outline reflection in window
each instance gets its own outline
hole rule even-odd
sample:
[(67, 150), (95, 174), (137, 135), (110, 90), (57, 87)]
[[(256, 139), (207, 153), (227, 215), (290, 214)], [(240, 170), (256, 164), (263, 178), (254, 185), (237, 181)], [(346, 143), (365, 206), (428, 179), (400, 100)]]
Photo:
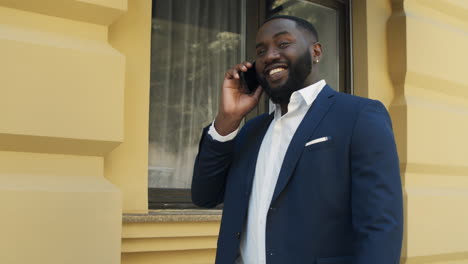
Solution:
[(219, 94), (225, 71), (233, 65), (240, 62), (244, 56), (242, 49), (244, 41), (244, 35), (241, 29), (243, 14), (243, 0), (236, 1), (230, 0), (153, 0), (153, 7), (151, 57), (150, 125), (149, 134), (149, 188), (190, 188), (194, 159), (198, 149), (198, 143), (202, 128), (212, 122), (217, 112)]

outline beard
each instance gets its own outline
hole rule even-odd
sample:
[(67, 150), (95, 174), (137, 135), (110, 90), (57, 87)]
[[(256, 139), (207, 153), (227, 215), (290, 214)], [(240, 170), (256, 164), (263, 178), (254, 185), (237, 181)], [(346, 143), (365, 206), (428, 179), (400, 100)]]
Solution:
[(294, 64), (288, 63), (289, 75), (287, 80), (284, 84), (277, 87), (273, 89), (267, 82), (266, 78), (259, 78), (260, 84), (273, 103), (278, 104), (288, 104), (290, 100), (292, 93), (303, 88), (305, 81), (310, 73), (312, 69), (312, 62), (310, 52), (308, 48), (298, 59)]

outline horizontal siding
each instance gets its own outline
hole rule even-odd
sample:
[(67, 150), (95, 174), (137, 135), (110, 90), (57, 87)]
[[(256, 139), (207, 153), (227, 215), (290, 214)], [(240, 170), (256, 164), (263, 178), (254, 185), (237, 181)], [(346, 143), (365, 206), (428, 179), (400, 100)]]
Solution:
[(206, 249), (204, 250), (190, 250), (162, 252), (131, 253), (122, 253), (122, 264), (210, 264), (214, 263), (215, 255), (215, 249)]
[(205, 222), (169, 222), (137, 223), (124, 223), (122, 233), (122, 264), (145, 263), (167, 263), (176, 264), (180, 263), (201, 264), (214, 263), (217, 241), (217, 237), (219, 230), (220, 221), (209, 221)]

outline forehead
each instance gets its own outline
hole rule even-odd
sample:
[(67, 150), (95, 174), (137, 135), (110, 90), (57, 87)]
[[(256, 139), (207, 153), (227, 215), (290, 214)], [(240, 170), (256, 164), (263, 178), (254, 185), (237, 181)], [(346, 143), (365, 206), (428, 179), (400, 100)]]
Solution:
[(257, 33), (256, 38), (257, 43), (262, 42), (269, 39), (272, 39), (277, 33), (286, 31), (287, 32), (288, 32), (294, 36), (302, 35), (302, 33), (298, 30), (296, 26), (296, 22), (288, 19), (278, 18), (280, 19), (274, 19), (266, 23), (260, 27)]

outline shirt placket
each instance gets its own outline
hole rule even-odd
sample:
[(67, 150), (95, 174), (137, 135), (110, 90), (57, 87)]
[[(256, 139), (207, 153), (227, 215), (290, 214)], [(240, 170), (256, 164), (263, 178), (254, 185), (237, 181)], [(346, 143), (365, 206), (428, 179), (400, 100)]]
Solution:
[[(276, 181), (278, 177), (279, 172), (278, 165), (279, 160), (278, 153), (281, 144), (282, 129), (283, 123), (282, 118), (278, 118), (273, 125), (273, 129), (271, 137), (270, 152), (269, 150), (267, 162), (271, 162), (269, 166), (267, 164), (267, 175), (265, 175), (265, 179), (264, 186), (267, 186), (266, 191), (262, 192), (262, 198), (261, 209), (262, 215), (260, 218), (260, 226), (262, 227), (262, 231), (261, 238), (264, 242), (266, 238), (266, 232), (267, 216), (268, 210), (274, 190), (276, 186)], [(266, 263), (266, 245), (264, 245), (262, 252), (259, 256), (259, 263), (264, 264)]]

